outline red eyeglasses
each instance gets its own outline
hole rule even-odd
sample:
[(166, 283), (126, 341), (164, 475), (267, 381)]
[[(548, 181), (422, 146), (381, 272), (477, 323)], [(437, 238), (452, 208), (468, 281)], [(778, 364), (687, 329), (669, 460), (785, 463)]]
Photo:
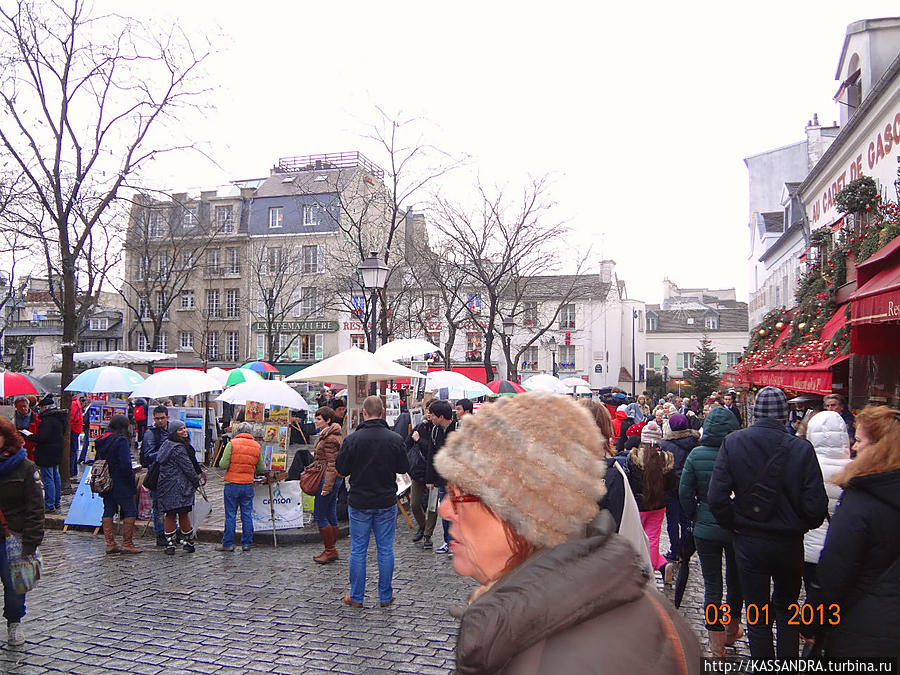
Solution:
[(448, 483), (447, 486), (447, 498), (449, 499), (455, 514), (458, 514), (457, 504), (469, 502), (480, 502), (481, 500), (479, 496), (460, 492), (458, 487)]

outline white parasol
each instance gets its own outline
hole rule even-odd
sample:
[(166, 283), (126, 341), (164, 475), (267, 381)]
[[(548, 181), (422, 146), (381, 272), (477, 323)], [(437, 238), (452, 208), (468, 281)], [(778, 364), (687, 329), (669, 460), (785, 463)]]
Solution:
[(417, 338), (412, 338), (408, 339), (400, 339), (392, 341), (377, 348), (374, 354), (381, 358), (393, 361), (404, 359), (410, 359), (414, 357), (439, 351), (441, 350), (429, 341)]
[[(77, 363), (90, 363), (114, 365), (153, 363), (159, 361), (176, 359), (178, 355), (159, 352), (129, 351), (118, 350), (114, 351), (98, 351), (78, 352), (73, 355), (73, 361)], [(53, 362), (61, 362), (62, 354), (53, 354)]]
[(571, 393), (570, 388), (557, 378), (549, 374), (538, 374), (528, 378), (521, 383), (524, 388), (528, 390), (538, 390), (564, 394)]
[(171, 369), (152, 374), (132, 391), (130, 398), (142, 397), (149, 398), (159, 398), (178, 395), (191, 396), (210, 391), (222, 391), (225, 387), (212, 376), (202, 371), (184, 368), (185, 369)]
[(354, 346), (346, 350), (295, 373), (284, 380), (290, 382), (305, 382), (309, 381), (324, 382), (347, 385), (349, 377), (367, 377), (369, 381), (405, 378), (420, 378), (424, 376), (415, 371)]
[(144, 381), (144, 376), (137, 372), (127, 368), (112, 366), (103, 366), (87, 370), (77, 376), (65, 389), (69, 391), (91, 393), (115, 393), (124, 392), (129, 393)]
[(495, 394), (485, 385), (475, 381), (458, 372), (452, 371), (438, 370), (427, 373), (425, 391), (438, 391), (444, 389), (449, 390), (447, 395), (449, 399), (467, 398), (477, 398), (483, 396), (491, 396)]
[(282, 406), (298, 410), (310, 410), (310, 406), (301, 395), (283, 381), (271, 380), (250, 380), (230, 387), (217, 397), (216, 400), (234, 404), (242, 404), (248, 401), (252, 401), (269, 405)]

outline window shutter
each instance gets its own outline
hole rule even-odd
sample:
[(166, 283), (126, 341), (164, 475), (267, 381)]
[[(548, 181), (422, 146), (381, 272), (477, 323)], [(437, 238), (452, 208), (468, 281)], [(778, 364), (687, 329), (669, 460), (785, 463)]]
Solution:
[(679, 370), (683, 370), (684, 366), (684, 353), (683, 353), (678, 352), (677, 355), (676, 369)]
[(324, 334), (315, 334), (315, 358), (317, 362), (323, 358), (324, 340)]
[(319, 244), (317, 247), (317, 270), (320, 274), (325, 271), (325, 249), (324, 245)]
[(661, 371), (661, 353), (654, 353), (653, 358), (653, 364), (654, 370)]

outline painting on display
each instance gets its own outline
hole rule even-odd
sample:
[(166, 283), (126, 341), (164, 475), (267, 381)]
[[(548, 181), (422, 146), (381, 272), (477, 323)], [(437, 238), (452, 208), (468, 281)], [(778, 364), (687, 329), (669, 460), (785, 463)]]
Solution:
[(264, 404), (257, 402), (247, 401), (245, 405), (245, 421), (259, 423), (263, 423), (265, 419), (264, 410)]

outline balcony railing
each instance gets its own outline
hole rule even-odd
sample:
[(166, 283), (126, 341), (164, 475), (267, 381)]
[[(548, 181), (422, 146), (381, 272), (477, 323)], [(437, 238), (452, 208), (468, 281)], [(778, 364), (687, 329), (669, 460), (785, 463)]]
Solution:
[(290, 173), (302, 171), (311, 171), (333, 169), (349, 169), (360, 167), (382, 180), (384, 176), (384, 170), (376, 164), (357, 151), (349, 152), (318, 154), (280, 158), (275, 168), (278, 173)]

